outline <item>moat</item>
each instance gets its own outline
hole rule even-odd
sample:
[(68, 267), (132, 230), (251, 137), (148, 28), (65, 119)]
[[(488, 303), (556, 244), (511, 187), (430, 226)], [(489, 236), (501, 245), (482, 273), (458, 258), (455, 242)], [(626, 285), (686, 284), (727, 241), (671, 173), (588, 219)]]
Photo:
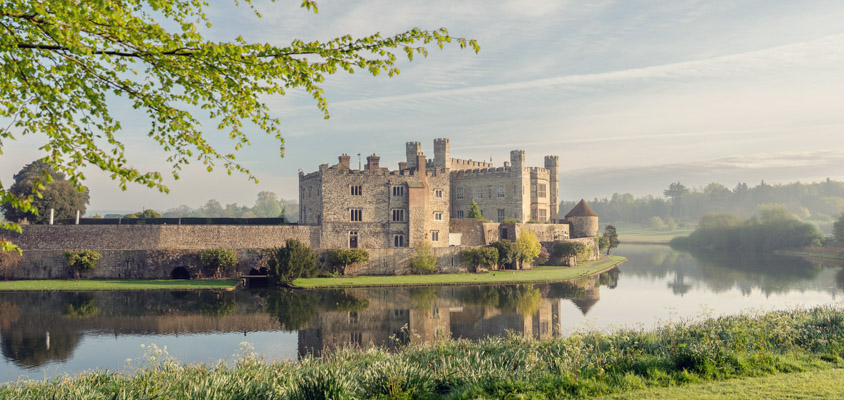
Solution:
[(663, 246), (626, 245), (616, 252), (630, 259), (616, 269), (593, 278), (570, 283), (520, 285), (353, 289), (339, 290), (283, 290), (112, 292), (0, 292), (0, 382), (24, 378), (35, 379), (97, 368), (121, 371), (130, 358), (135, 366), (144, 363), (142, 345), (166, 346), (170, 355), (181, 362), (231, 360), (240, 352), (242, 341), (252, 344), (253, 351), (271, 360), (289, 360), (308, 355), (319, 355), (340, 347), (374, 344), (389, 347), (428, 342), (447, 337), (471, 339), (512, 333), (544, 339), (586, 329), (610, 330), (621, 326), (648, 328), (671, 319), (703, 317), (757, 309), (768, 310), (827, 304), (844, 305), (844, 268), (785, 256), (735, 258), (695, 256)]

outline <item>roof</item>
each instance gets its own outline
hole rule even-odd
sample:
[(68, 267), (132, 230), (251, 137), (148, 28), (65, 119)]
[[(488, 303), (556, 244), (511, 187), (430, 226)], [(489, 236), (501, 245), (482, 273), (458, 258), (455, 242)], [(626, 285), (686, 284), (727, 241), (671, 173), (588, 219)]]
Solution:
[(592, 216), (596, 217), (598, 216), (585, 201), (585, 200), (581, 199), (581, 200), (569, 213), (565, 215), (565, 218), (576, 217)]

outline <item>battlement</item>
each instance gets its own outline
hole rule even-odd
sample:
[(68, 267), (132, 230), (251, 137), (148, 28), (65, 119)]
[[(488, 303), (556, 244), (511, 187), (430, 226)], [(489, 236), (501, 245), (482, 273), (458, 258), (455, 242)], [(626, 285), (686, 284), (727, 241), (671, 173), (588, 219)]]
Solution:
[(454, 158), (450, 158), (451, 169), (455, 170), (459, 170), (489, 168), (494, 168), (494, 164), (482, 161), (465, 160), (461, 159)]
[(496, 168), (486, 168), (470, 169), (455, 171), (451, 171), (451, 176), (456, 179), (464, 179), (476, 177), (492, 178), (499, 177), (505, 178), (511, 176), (511, 168), (507, 167), (498, 167)]

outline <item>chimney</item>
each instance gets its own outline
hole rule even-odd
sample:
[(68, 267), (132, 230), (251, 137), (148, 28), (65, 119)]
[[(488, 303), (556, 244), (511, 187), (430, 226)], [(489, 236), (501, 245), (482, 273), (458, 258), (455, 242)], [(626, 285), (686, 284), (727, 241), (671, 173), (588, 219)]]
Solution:
[(399, 170), (402, 171), (406, 170), (407, 168), (407, 162), (399, 162)]
[(367, 157), (367, 159), (366, 170), (371, 174), (380, 169), (379, 168), (380, 157), (378, 156), (377, 156), (373, 153), (372, 155)]
[(420, 176), (424, 176), (426, 171), (427, 161), (425, 155), (420, 151), (421, 152), (417, 153), (416, 159), (416, 163), (417, 169), (419, 172)]
[(339, 163), (348, 169), (350, 168), (350, 156), (345, 153), (338, 157), (339, 159)]

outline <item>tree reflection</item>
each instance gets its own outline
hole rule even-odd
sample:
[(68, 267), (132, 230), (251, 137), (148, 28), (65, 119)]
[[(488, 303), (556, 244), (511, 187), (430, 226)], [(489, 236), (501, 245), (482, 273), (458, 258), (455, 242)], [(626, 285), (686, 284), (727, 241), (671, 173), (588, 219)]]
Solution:
[(532, 315), (539, 309), (542, 297), (540, 290), (531, 285), (510, 285), (506, 286), (476, 286), (467, 288), (463, 294), (462, 299), (465, 303), (476, 305), (490, 306), (506, 312), (516, 312), (523, 316)]
[(329, 312), (334, 311), (338, 312), (361, 311), (366, 309), (369, 305), (369, 300), (356, 297), (342, 290), (308, 290), (274, 289), (265, 291), (261, 294), (266, 304), (266, 311), (277, 318), (283, 329), (288, 330), (297, 330), (306, 328), (311, 320), (321, 312)]

